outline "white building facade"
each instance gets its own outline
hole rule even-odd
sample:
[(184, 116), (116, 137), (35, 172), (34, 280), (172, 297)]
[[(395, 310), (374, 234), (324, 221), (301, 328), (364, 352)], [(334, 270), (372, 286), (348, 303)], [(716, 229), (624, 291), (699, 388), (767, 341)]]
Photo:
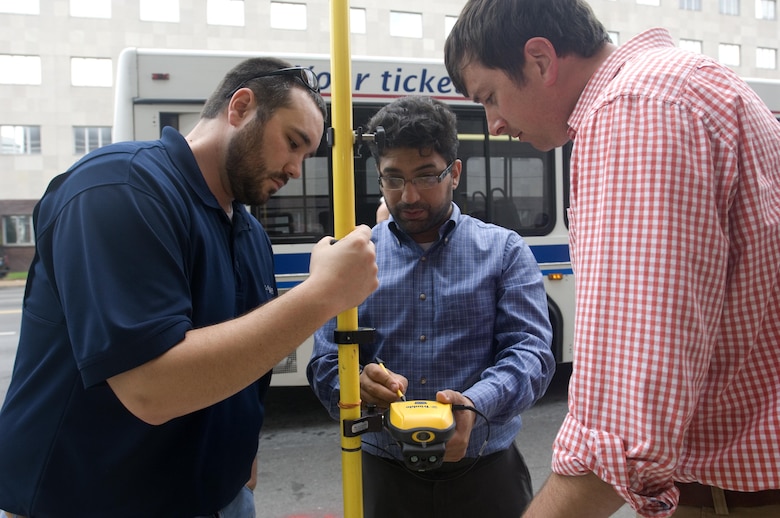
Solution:
[[(14, 271), (26, 270), (33, 253), (32, 209), (51, 179), (87, 152), (111, 141), (116, 61), (122, 48), (134, 47), (256, 51), (258, 55), (284, 53), (328, 53), (330, 46), (330, 6), (327, 0), (0, 0), (0, 151), (0, 239)], [(659, 26), (669, 29), (680, 45), (716, 58), (744, 77), (780, 79), (777, 55), (780, 39), (776, 0), (590, 0), (590, 4), (618, 45), (647, 28)], [(441, 59), (446, 36), (465, 0), (396, 0), (389, 2), (354, 0), (350, 2), (351, 50), (354, 55)]]

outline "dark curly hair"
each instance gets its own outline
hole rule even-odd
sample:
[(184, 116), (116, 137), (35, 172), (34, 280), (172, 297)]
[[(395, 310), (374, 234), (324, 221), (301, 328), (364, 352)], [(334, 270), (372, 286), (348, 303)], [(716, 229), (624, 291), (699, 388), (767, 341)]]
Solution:
[[(433, 152), (440, 154), (449, 163), (457, 159), (458, 141), (456, 116), (446, 104), (430, 97), (422, 96), (411, 96), (398, 99), (380, 109), (368, 122), (368, 132), (375, 133), (378, 126), (384, 127), (385, 135), (383, 150), (402, 148), (417, 148), (422, 156)], [(372, 145), (372, 150), (378, 162), (383, 152)]]

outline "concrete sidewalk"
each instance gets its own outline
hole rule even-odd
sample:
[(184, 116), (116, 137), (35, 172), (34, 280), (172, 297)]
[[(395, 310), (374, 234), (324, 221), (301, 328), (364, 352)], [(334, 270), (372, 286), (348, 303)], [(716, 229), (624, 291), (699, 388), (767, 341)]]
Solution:
[(17, 287), (17, 286), (21, 287), (25, 286), (26, 282), (24, 279), (16, 280), (0, 279), (0, 288), (9, 287)]

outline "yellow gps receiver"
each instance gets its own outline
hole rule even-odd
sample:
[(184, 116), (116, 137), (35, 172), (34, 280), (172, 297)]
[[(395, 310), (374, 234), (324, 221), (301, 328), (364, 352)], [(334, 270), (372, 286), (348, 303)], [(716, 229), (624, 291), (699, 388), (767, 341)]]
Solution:
[(450, 439), (454, 433), (455, 427), (452, 411), (452, 405), (427, 400), (395, 401), (386, 412), (384, 422), (391, 435), (400, 443), (405, 464), (410, 469), (417, 471), (425, 471), (440, 467), (443, 462), (446, 441)]

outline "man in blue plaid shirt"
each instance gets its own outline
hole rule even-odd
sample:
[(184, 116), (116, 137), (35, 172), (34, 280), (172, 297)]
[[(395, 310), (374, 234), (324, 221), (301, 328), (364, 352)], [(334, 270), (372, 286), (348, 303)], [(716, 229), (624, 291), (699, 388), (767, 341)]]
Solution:
[[(365, 518), (474, 517), (487, 512), (491, 518), (519, 517), (533, 495), (529, 472), (514, 440), (521, 427), (521, 414), (543, 395), (554, 373), (555, 361), (550, 347), (552, 335), (541, 272), (528, 246), (516, 232), (462, 214), (452, 200), (463, 166), (457, 155), (458, 140), (455, 114), (444, 104), (428, 97), (407, 97), (383, 107), (368, 123), (369, 133), (382, 125), (386, 134), (385, 145), (375, 152), (381, 189), (391, 216), (373, 229), (381, 287), (358, 308), (360, 326), (376, 328), (375, 343), (360, 346), (360, 390), (363, 405), (376, 405), (380, 411), (399, 399), (399, 391), (409, 399), (430, 400), (475, 408), (478, 412), (455, 410), (456, 433), (447, 443), (442, 467), (422, 473), (406, 469), (398, 443), (387, 431), (363, 435), (363, 475)], [(306, 373), (316, 394), (334, 418), (339, 419), (338, 351), (333, 339), (335, 318), (315, 333), (315, 347)], [(379, 357), (386, 363), (386, 370), (376, 362)]]

